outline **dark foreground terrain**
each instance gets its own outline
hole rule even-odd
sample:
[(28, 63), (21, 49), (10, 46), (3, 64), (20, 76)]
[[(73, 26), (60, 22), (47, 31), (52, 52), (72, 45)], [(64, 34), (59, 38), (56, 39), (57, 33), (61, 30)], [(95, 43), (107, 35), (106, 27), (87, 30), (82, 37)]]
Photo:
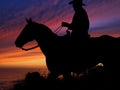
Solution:
[(96, 68), (91, 70), (92, 71), (89, 71), (87, 75), (79, 76), (81, 77), (73, 76), (72, 77), (72, 78), (68, 80), (62, 78), (60, 79), (52, 80), (48, 80), (48, 79), (41, 76), (40, 73), (36, 72), (28, 73), (27, 74), (24, 80), (21, 82), (14, 85), (13, 90), (65, 90), (63, 89), (72, 90), (105, 90), (105, 89), (107, 90), (111, 88), (112, 88), (112, 83), (111, 85), (112, 81), (110, 79), (106, 78), (105, 71), (104, 72), (104, 67), (103, 67), (100, 66)]

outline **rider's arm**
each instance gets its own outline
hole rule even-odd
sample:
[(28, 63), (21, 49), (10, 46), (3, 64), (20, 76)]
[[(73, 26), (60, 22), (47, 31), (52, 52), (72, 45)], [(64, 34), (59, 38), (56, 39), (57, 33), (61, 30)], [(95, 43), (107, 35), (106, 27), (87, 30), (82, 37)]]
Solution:
[(69, 27), (67, 28), (71, 30), (72, 29), (72, 25), (66, 22), (62, 22), (62, 26), (65, 27)]
[(62, 22), (62, 26), (65, 27), (69, 27), (69, 23), (65, 22)]

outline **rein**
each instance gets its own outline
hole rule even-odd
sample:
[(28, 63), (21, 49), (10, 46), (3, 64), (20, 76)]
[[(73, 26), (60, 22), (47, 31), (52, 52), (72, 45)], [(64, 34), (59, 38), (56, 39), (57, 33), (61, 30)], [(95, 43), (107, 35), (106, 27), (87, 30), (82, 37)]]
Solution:
[(62, 26), (59, 26), (58, 28), (54, 30), (54, 33), (58, 33), (62, 28)]
[(35, 46), (30, 48), (25, 48), (21, 47), (22, 50), (26, 51), (34, 49), (40, 46), (38, 45)]

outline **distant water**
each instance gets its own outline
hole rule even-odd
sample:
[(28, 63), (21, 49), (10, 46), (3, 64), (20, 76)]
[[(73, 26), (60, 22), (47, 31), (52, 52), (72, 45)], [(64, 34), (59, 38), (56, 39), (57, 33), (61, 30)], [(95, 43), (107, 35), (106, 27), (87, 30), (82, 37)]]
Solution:
[(28, 72), (39, 72), (40, 74), (41, 75), (45, 77), (48, 75), (48, 71), (47, 68), (0, 68), (0, 90), (6, 90), (11, 87), (14, 83), (13, 82), (21, 80), (23, 80)]

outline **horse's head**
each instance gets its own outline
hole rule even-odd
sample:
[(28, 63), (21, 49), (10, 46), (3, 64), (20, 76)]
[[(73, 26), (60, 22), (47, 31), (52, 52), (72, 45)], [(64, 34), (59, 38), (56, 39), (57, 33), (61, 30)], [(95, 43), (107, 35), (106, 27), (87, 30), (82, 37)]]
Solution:
[(34, 34), (32, 28), (33, 30), (33, 23), (31, 17), (29, 20), (27, 19), (26, 18), (27, 24), (23, 29), (19, 36), (17, 38), (15, 42), (15, 45), (20, 48), (24, 46), (23, 45), (30, 41), (34, 40), (34, 35), (33, 37)]
[(26, 19), (27, 23), (27, 24), (23, 29), (19, 36), (17, 38), (15, 42), (15, 45), (20, 48), (22, 48), (25, 43), (26, 45), (26, 43), (31, 41), (34, 40), (38, 40), (40, 43), (40, 41), (46, 44), (48, 44), (44, 42), (47, 41), (49, 41), (55, 38), (56, 37), (58, 36), (52, 32), (46, 25), (35, 23), (37, 22), (33, 22), (31, 18), (30, 19)]

